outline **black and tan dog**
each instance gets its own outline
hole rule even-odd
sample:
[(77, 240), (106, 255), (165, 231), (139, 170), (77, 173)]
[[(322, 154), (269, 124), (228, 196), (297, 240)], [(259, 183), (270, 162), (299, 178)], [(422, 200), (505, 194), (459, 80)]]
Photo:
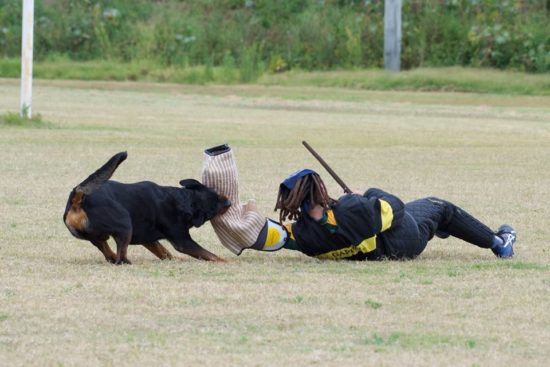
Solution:
[[(224, 212), (231, 204), (228, 199), (220, 195), (193, 179), (180, 180), (181, 187), (166, 187), (147, 181), (130, 184), (120, 183), (109, 179), (117, 168), (127, 157), (127, 152), (121, 152), (112, 157), (109, 161), (70, 192), (63, 218), (65, 225), (75, 237), (89, 241), (100, 250), (108, 261), (116, 264), (131, 263), (127, 258), (127, 249), (129, 244), (141, 244), (161, 259), (172, 259), (171, 255), (158, 241), (166, 238), (178, 251), (199, 259), (215, 261), (224, 261), (203, 248), (192, 239), (189, 233), (190, 227), (198, 227), (215, 216)], [(113, 237), (117, 246), (117, 254), (112, 251), (107, 243), (108, 237)]]

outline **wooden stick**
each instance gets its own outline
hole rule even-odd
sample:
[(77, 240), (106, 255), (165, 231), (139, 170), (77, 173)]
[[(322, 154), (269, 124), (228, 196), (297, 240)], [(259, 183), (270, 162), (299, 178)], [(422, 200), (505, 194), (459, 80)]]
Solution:
[(302, 143), (306, 148), (320, 163), (336, 181), (343, 189), (345, 193), (352, 193), (352, 192), (349, 188), (343, 181), (332, 169), (324, 160), (306, 141), (302, 141)]

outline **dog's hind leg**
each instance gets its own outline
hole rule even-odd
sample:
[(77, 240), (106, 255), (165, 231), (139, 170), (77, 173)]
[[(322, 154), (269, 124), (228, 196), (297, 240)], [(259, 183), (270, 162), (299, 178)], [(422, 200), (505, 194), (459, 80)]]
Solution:
[(127, 264), (131, 264), (127, 257), (127, 252), (128, 246), (132, 237), (130, 233), (123, 234), (113, 235), (117, 245), (117, 251), (115, 265)]
[(174, 259), (172, 255), (160, 242), (156, 241), (152, 243), (143, 244), (143, 246), (151, 252), (160, 259), (163, 260), (167, 259), (169, 260)]
[(100, 250), (105, 257), (106, 260), (111, 263), (115, 263), (116, 261), (116, 254), (112, 251), (107, 242), (108, 241), (102, 240), (91, 240), (92, 244)]

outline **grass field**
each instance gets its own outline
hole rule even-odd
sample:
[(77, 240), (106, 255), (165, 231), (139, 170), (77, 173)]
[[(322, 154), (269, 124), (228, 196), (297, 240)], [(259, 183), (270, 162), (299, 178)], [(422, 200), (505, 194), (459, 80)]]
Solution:
[[(544, 366), (550, 357), (550, 97), (365, 91), (332, 88), (241, 86), (194, 86), (130, 83), (37, 81), (34, 90), (34, 109), (45, 121), (28, 127), (0, 124), (0, 172), (0, 366), (121, 366), (154, 365), (162, 366), (225, 365), (253, 366), (316, 365), (330, 366), (363, 365)], [(308, 166), (322, 173), (333, 197), (342, 192), (300, 144), (304, 139), (317, 149), (351, 187), (362, 189), (372, 186), (383, 188), (407, 201), (432, 194), (455, 202), (494, 228), (505, 222), (515, 226), (519, 236), (514, 260), (498, 260), (490, 252), (457, 240), (434, 239), (418, 259), (407, 262), (321, 262), (284, 249), (274, 254), (246, 251), (238, 258), (220, 245), (209, 223), (191, 233), (206, 248), (230, 261), (226, 264), (210, 264), (179, 255), (179, 260), (162, 262), (139, 246), (128, 249), (132, 266), (110, 266), (91, 244), (71, 237), (61, 220), (68, 192), (117, 151), (128, 150), (129, 156), (113, 178), (125, 182), (151, 180), (170, 186), (187, 177), (200, 178), (204, 148), (226, 142), (233, 146), (240, 172), (242, 199), (255, 198), (264, 215), (276, 217), (272, 210), (279, 182), (292, 171)], [(0, 114), (18, 110), (19, 86), (16, 80), (0, 79)]]
[[(417, 68), (396, 73), (388, 73), (381, 69), (368, 69), (317, 71), (292, 70), (281, 73), (260, 72), (256, 70), (245, 70), (236, 68), (199, 66), (181, 67), (167, 66), (145, 61), (130, 63), (124, 63), (111, 60), (77, 61), (62, 58), (36, 62), (33, 67), (34, 77), (38, 79), (93, 80), (163, 82), (201, 85), (224, 84), (234, 84), (244, 81), (253, 84), (267, 86), (334, 87), (363, 90), (435, 91), (481, 93), (488, 93), (502, 95), (517, 95), (550, 96), (550, 73), (532, 74), (518, 71), (464, 67)], [(19, 78), (21, 70), (20, 59), (0, 58), (0, 77), (9, 78)]]

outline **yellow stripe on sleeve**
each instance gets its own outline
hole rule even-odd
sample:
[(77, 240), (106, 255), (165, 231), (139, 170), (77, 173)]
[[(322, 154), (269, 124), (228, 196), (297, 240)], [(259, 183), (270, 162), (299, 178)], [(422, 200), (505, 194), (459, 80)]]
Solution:
[(380, 206), (381, 224), (381, 228), (380, 232), (382, 232), (390, 228), (393, 220), (393, 211), (391, 206), (387, 201), (380, 199), (379, 198)]
[(284, 224), (284, 226), (286, 229), (289, 235), (291, 240), (295, 241), (295, 239), (294, 235), (292, 231), (292, 224), (290, 223), (286, 223), (288, 224)]
[(331, 225), (336, 226), (337, 224), (334, 214), (333, 210), (331, 209), (330, 209), (326, 211), (327, 217), (327, 223)]
[(364, 240), (360, 244), (356, 246), (352, 246), (336, 250), (321, 254), (316, 256), (316, 258), (326, 260), (338, 260), (350, 257), (355, 255), (359, 253), (368, 253), (376, 249), (376, 236), (374, 236)]
[(368, 238), (364, 240), (357, 246), (361, 251), (363, 253), (368, 253), (372, 251), (376, 250), (376, 234), (375, 236)]

